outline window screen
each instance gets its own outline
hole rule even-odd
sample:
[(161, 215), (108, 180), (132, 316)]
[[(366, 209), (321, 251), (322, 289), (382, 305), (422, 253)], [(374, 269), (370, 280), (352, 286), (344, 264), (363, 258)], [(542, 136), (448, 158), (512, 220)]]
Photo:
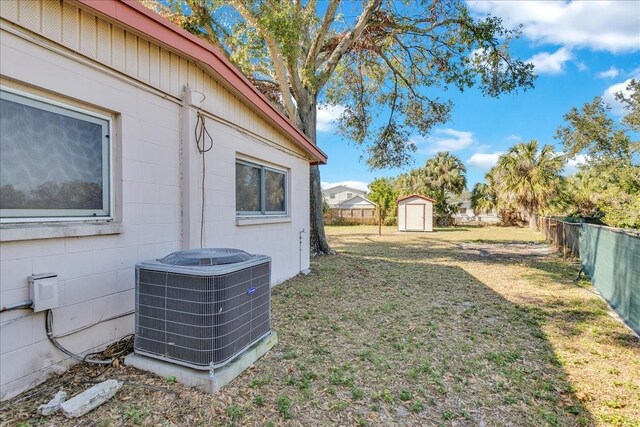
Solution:
[(283, 215), (287, 213), (287, 172), (282, 170), (248, 162), (239, 159), (236, 163), (236, 211), (238, 215)]
[(0, 90), (0, 192), (0, 215), (4, 221), (34, 218), (89, 217), (108, 217), (110, 210), (109, 166), (109, 121), (104, 119), (24, 96)]

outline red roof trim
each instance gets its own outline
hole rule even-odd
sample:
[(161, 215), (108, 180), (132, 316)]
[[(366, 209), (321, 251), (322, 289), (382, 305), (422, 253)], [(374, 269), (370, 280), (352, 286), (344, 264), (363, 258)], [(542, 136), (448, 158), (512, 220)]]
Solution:
[(134, 0), (71, 0), (76, 3), (88, 8), (167, 46), (200, 63), (207, 65), (221, 79), (221, 83), (225, 84), (251, 105), (255, 107), (256, 111), (277, 128), (286, 134), (310, 155), (313, 164), (325, 164), (328, 156), (321, 150), (288, 119), (272, 105), (262, 93), (220, 52), (215, 48)]
[(428, 197), (417, 194), (413, 194), (408, 196), (407, 196), (397, 199), (397, 203), (398, 203), (405, 200), (416, 197), (425, 200), (430, 201), (434, 203), (437, 201), (433, 199)]

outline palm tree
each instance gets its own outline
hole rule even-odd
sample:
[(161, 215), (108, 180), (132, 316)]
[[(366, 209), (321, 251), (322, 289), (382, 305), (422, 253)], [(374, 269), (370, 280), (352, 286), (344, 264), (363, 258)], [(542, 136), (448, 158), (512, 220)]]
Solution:
[(430, 195), (433, 193), (433, 189), (429, 185), (425, 176), (421, 168), (413, 169), (406, 173), (400, 174), (395, 180), (395, 189), (399, 197), (415, 194)]
[(428, 187), (432, 189), (432, 193), (435, 197), (436, 222), (442, 226), (450, 225), (452, 221), (452, 215), (457, 210), (457, 206), (450, 206), (446, 197), (447, 192), (453, 193), (458, 195), (466, 188), (466, 169), (462, 162), (458, 157), (447, 152), (439, 152), (432, 158), (427, 160), (421, 172)]
[(466, 169), (462, 162), (458, 157), (447, 152), (439, 152), (432, 158), (427, 160), (423, 169), (426, 177), (431, 187), (439, 190), (442, 200), (446, 199), (445, 194), (448, 191), (458, 195), (466, 188)]
[(552, 146), (546, 145), (539, 149), (537, 140), (533, 140), (526, 143), (520, 143), (510, 148), (506, 154), (500, 156), (495, 169), (502, 179), (495, 183), (496, 191), (503, 197), (516, 203), (528, 216), (530, 229), (537, 229), (537, 216), (540, 211), (548, 207), (553, 198), (558, 195), (564, 183), (561, 174), (565, 161), (564, 156), (554, 153)]
[(471, 200), (471, 207), (474, 212), (482, 214), (492, 212), (496, 207), (496, 195), (488, 185), (484, 183), (476, 183), (472, 191)]

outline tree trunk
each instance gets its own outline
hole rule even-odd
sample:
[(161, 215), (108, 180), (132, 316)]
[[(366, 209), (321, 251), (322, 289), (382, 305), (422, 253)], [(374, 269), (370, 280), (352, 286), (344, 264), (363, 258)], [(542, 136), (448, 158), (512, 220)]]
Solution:
[(535, 210), (530, 210), (529, 213), (529, 228), (535, 230), (537, 230), (537, 214)]
[[(334, 254), (335, 252), (330, 247), (327, 240), (324, 229), (323, 214), (323, 203), (319, 165), (310, 166), (309, 184), (310, 188), (310, 254), (313, 256)], [(298, 105), (299, 117), (301, 123), (302, 129), (306, 136), (310, 138), (313, 143), (316, 144), (316, 128), (317, 110), (316, 101), (307, 103), (309, 105)]]
[(318, 166), (311, 166), (310, 169), (310, 252), (312, 256), (327, 254), (334, 254), (334, 252), (329, 246), (325, 235), (322, 211), (323, 202), (320, 181), (320, 172)]

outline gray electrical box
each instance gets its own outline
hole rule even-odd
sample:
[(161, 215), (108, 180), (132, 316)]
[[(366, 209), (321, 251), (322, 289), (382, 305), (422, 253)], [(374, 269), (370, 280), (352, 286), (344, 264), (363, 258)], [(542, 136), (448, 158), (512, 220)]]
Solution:
[(57, 274), (53, 273), (48, 273), (44, 274), (31, 275), (28, 279), (29, 283), (30, 297), (33, 303), (32, 307), (35, 313), (36, 312), (42, 311), (59, 307), (59, 283)]

